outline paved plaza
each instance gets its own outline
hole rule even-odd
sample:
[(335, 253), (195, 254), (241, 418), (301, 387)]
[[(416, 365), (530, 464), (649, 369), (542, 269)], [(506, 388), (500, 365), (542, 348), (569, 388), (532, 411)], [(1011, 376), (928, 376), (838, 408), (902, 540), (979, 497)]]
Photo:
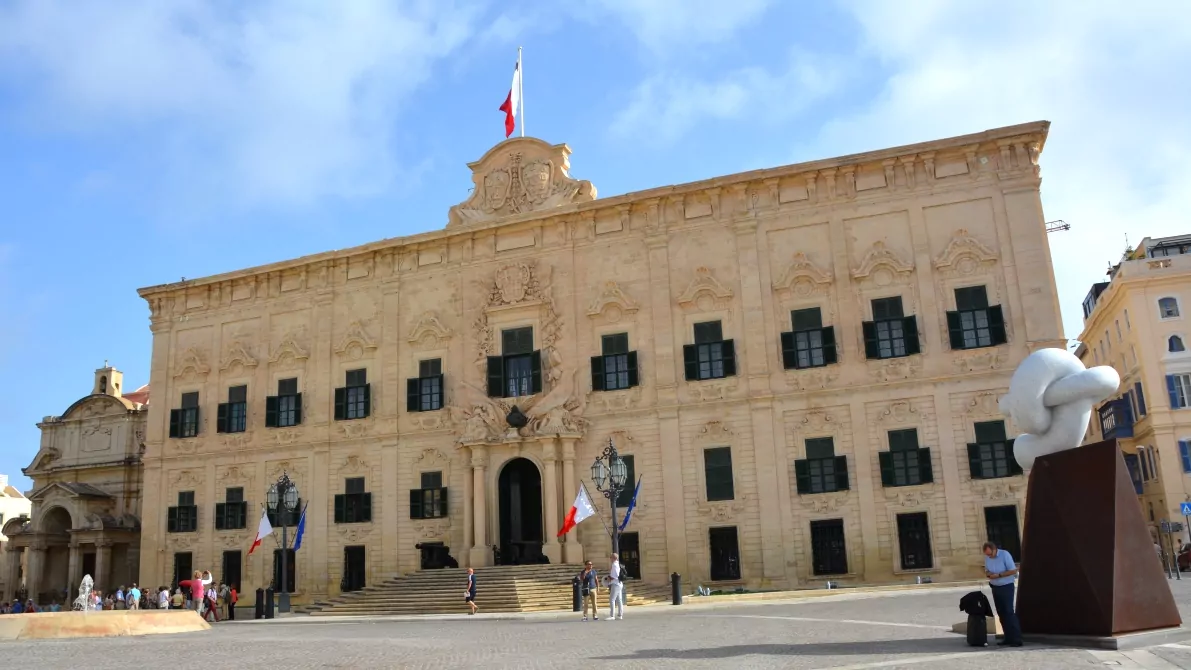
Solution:
[[(651, 607), (630, 610), (625, 621), (580, 622), (576, 616), (555, 614), (512, 616), (445, 617), (430, 619), (340, 619), (297, 617), (274, 621), (224, 623), (202, 633), (126, 638), (0, 643), (0, 653), (10, 667), (87, 668), (167, 667), (180, 668), (274, 667), (295, 668), (743, 668), (914, 668), (951, 670), (1001, 668), (1191, 668), (1191, 630), (1182, 642), (1123, 652), (1090, 651), (1037, 646), (1013, 649), (967, 647), (963, 637), (949, 632), (950, 626), (963, 618), (956, 605), (965, 588), (873, 595), (847, 594), (806, 601)], [(1171, 583), (1185, 619), (1191, 616), (1191, 580)]]

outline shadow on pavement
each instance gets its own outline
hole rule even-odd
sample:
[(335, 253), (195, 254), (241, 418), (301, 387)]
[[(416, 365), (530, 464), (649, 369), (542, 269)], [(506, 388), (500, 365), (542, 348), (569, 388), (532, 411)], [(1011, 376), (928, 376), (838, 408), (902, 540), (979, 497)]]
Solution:
[(817, 643), (803, 644), (775, 644), (737, 645), (696, 649), (646, 649), (623, 655), (593, 657), (593, 660), (631, 660), (664, 659), (691, 660), (720, 659), (751, 655), (788, 656), (824, 656), (910, 654), (915, 655), (985, 651), (1000, 649), (992, 645), (982, 648), (967, 647), (963, 637), (956, 636), (945, 638), (932, 638), (877, 641)]

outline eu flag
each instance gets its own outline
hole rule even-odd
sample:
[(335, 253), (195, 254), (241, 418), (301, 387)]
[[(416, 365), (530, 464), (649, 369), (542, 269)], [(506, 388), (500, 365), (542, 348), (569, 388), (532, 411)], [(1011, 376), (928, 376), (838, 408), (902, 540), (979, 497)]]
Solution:
[(637, 502), (640, 490), (641, 481), (640, 477), (637, 483), (631, 500), (621, 524), (619, 528), (619, 532), (623, 532), (629, 523), (633, 511)]
[(296, 534), (293, 547), (293, 551), (297, 551), (300, 547), (303, 539), (305, 527), (307, 504), (303, 509), (297, 528)]

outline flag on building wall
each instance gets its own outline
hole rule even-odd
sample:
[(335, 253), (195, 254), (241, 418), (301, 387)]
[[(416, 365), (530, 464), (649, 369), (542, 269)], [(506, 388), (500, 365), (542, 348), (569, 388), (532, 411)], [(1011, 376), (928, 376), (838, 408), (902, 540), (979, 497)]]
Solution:
[(297, 527), (293, 548), (295, 552), (300, 548), (304, 535), (306, 516), (306, 511), (308, 507), (308, 503), (303, 508)]
[(586, 488), (582, 486), (572, 506), (565, 517), (562, 529), (558, 532), (557, 536), (561, 537), (567, 533), (582, 521), (596, 514), (596, 511), (587, 493)]
[(519, 58), (515, 68), (511, 87), (510, 91), (505, 100), (499, 109), (505, 113), (505, 120), (504, 125), (506, 132), (506, 138), (512, 135), (516, 125), (515, 118), (520, 114), (521, 78), (521, 66)]
[(254, 541), (248, 553), (250, 555), (261, 543), (263, 538), (273, 533), (273, 529), (268, 518), (267, 510), (262, 509), (262, 516), (258, 528), (258, 532)]
[(623, 532), (628, 525), (630, 521), (632, 513), (637, 503), (640, 491), (641, 481), (640, 477), (635, 487), (633, 495), (628, 506), (624, 517), (619, 528), (619, 532)]

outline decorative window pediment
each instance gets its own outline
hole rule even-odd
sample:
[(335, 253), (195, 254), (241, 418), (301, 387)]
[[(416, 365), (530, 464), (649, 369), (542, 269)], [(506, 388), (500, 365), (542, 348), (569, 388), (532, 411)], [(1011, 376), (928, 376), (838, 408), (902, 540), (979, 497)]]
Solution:
[(335, 350), (337, 354), (356, 358), (360, 357), (363, 353), (375, 350), (377, 346), (374, 341), (368, 334), (360, 321), (356, 320), (351, 322), (344, 336)]
[(253, 367), (257, 366), (258, 362), (239, 340), (235, 340), (226, 349), (220, 369), (225, 371), (237, 363), (245, 367)]
[(775, 290), (802, 296), (824, 291), (831, 285), (833, 278), (831, 274), (818, 266), (804, 253), (800, 251), (794, 254), (792, 261), (780, 278), (773, 285)]
[(294, 360), (304, 360), (309, 357), (309, 353), (298, 344), (294, 336), (291, 334), (285, 336), (279, 345), (274, 350), (269, 359), (269, 363), (276, 364), (280, 362), (288, 356)]
[(183, 352), (175, 366), (175, 378), (181, 377), (191, 372), (199, 376), (204, 376), (209, 373), (210, 367), (205, 363), (205, 358), (201, 352), (194, 347), (189, 347)]
[(715, 303), (719, 303), (729, 300), (733, 297), (733, 292), (722, 284), (712, 273), (708, 267), (698, 267), (695, 272), (695, 276), (684, 291), (678, 298), (678, 304), (687, 307), (698, 304), (703, 308), (702, 299), (706, 297)]
[(608, 310), (613, 309), (625, 314), (632, 314), (638, 311), (639, 305), (633, 300), (621, 289), (616, 281), (611, 280), (606, 282), (602, 290), (592, 301), (587, 312), (589, 316), (593, 317), (603, 314)]
[(412, 344), (426, 340), (431, 343), (440, 342), (449, 339), (452, 335), (452, 331), (441, 322), (434, 311), (426, 311), (418, 320), (412, 329), (407, 339)]
[(943, 251), (935, 260), (935, 265), (938, 270), (945, 272), (957, 272), (961, 274), (969, 274), (981, 268), (993, 265), (998, 259), (997, 254), (977, 239), (971, 236), (966, 229), (957, 229)]
[(853, 270), (853, 278), (860, 280), (874, 280), (877, 284), (886, 283), (895, 278), (900, 279), (907, 279), (914, 269), (913, 264), (904, 260), (893, 250), (888, 248), (883, 241), (877, 240), (872, 246), (858, 267)]

